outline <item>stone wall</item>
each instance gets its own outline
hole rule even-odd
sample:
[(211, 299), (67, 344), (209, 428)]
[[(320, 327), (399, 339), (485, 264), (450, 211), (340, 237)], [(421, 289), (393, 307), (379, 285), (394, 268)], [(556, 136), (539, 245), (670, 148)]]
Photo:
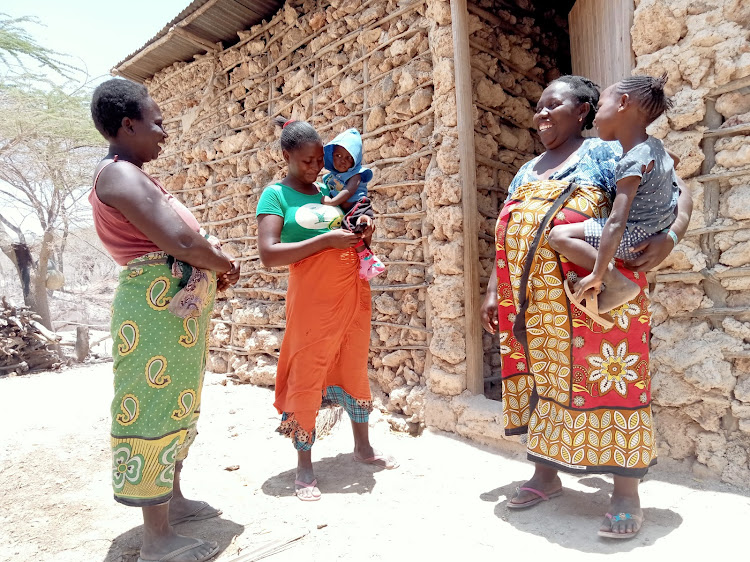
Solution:
[(652, 357), (654, 409), (659, 439), (657, 445), (660, 456), (686, 460), (698, 477), (716, 478), (745, 487), (750, 481), (748, 450), (750, 443), (750, 304), (747, 291), (750, 286), (750, 144), (750, 41), (750, 3), (743, 0), (639, 0), (636, 8), (632, 34), (637, 63), (635, 72), (657, 76), (666, 71), (669, 78), (668, 91), (675, 101), (674, 108), (652, 125), (651, 132), (682, 158), (677, 170), (694, 192), (695, 208), (688, 235), (652, 278), (655, 283), (652, 299), (653, 320)]

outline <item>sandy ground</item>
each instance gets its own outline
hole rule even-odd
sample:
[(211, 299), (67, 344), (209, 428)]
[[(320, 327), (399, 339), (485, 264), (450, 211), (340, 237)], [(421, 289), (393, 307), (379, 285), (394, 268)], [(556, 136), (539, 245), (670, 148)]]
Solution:
[[(616, 542), (598, 538), (595, 531), (607, 506), (611, 483), (605, 476), (564, 477), (565, 495), (523, 512), (509, 512), (504, 501), (531, 472), (521, 453), (492, 451), (456, 437), (428, 431), (416, 438), (390, 432), (384, 420), (372, 422), (373, 444), (398, 457), (403, 466), (391, 472), (353, 462), (351, 433), (345, 423), (314, 447), (317, 475), (324, 497), (320, 502), (304, 503), (293, 497), (294, 452), (289, 442), (273, 432), (277, 422), (271, 391), (249, 386), (222, 386), (222, 376), (208, 374), (199, 437), (184, 467), (184, 489), (189, 496), (206, 500), (225, 511), (220, 518), (178, 526), (181, 533), (220, 541), (218, 561), (255, 560), (251, 552), (297, 539), (265, 559), (276, 562), (306, 559), (317, 561), (434, 560), (497, 560), (512, 554), (550, 560), (623, 559), (699, 560), (747, 550), (746, 524), (750, 509), (749, 495), (717, 484), (702, 483), (658, 465), (641, 485), (646, 522), (636, 539)], [(141, 536), (140, 511), (114, 503), (109, 485), (108, 410), (111, 391), (111, 363), (0, 380), (0, 561), (134, 562)]]

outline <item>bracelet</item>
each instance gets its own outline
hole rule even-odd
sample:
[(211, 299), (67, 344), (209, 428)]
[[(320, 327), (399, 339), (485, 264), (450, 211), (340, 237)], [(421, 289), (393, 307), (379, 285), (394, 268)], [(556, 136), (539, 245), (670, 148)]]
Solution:
[(679, 242), (678, 237), (674, 231), (670, 230), (669, 230), (667, 234), (672, 240), (674, 244), (674, 246), (675, 248), (678, 243)]

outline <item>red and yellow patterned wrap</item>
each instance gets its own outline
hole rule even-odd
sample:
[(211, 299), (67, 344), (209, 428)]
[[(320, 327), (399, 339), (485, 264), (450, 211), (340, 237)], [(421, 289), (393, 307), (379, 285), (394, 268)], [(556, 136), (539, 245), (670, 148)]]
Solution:
[[(499, 332), (502, 361), (502, 392), (505, 432), (509, 435), (528, 433), (527, 450), (529, 459), (570, 472), (600, 472), (640, 478), (656, 460), (651, 407), (649, 359), (650, 315), (644, 290), (633, 300), (612, 312), (616, 325), (608, 330), (593, 322), (568, 301), (562, 284), (565, 278), (573, 280), (587, 272), (553, 251), (547, 242), (548, 228), (534, 249), (531, 242), (550, 207), (569, 182), (546, 180), (521, 185), (502, 210), (496, 225)], [(599, 188), (579, 185), (549, 225), (579, 222), (591, 217), (606, 216), (610, 203)], [(518, 314), (520, 290), (528, 291), (528, 307), (525, 314), (525, 345), (514, 336), (513, 325)], [(522, 276), (528, 253), (535, 250), (526, 287), (521, 287)], [(626, 275), (645, 289), (645, 275), (623, 270)]]

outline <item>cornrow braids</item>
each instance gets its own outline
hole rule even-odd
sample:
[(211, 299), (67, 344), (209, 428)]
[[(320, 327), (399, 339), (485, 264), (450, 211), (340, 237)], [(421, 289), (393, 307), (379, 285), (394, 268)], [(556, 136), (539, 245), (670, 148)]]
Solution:
[(637, 105), (647, 118), (649, 123), (651, 123), (666, 111), (672, 107), (673, 103), (666, 95), (664, 89), (667, 82), (667, 75), (666, 73), (658, 78), (647, 76), (634, 76), (626, 78), (617, 83), (616, 88), (617, 93), (622, 94), (627, 94)]
[(310, 143), (322, 143), (320, 136), (315, 130), (311, 124), (301, 121), (288, 120), (283, 117), (279, 116), (274, 119), (274, 123), (278, 126), (282, 128), (280, 143), (282, 150), (290, 152), (294, 151), (303, 146)]
[(589, 111), (584, 120), (583, 125), (583, 130), (592, 128), (600, 95), (599, 86), (591, 80), (582, 76), (572, 75), (563, 75), (552, 82), (561, 82), (567, 84), (571, 89), (573, 95), (579, 104), (589, 103)]

